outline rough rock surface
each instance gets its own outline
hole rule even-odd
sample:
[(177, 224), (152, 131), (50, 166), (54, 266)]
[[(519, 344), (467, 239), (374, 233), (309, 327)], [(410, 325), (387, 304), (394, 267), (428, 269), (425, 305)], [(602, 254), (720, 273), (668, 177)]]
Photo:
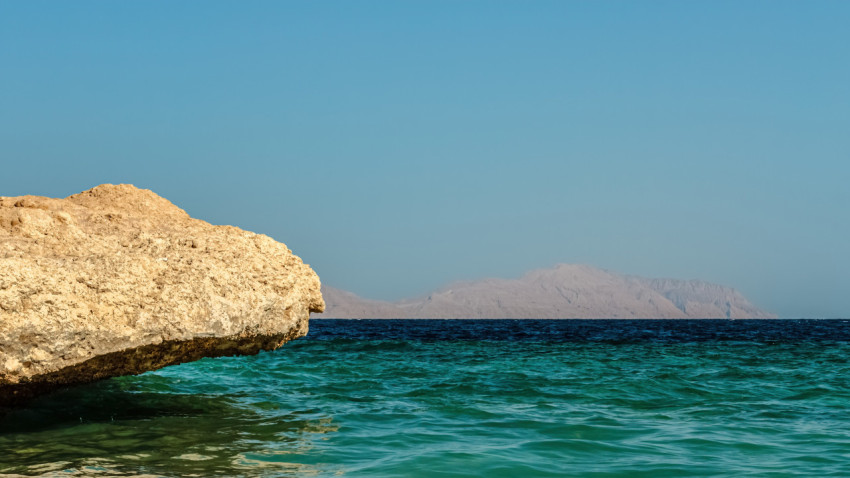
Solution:
[(387, 302), (362, 299), (352, 293), (324, 286), (323, 291), (327, 306), (324, 317), (331, 318), (771, 318), (775, 316), (752, 305), (738, 292), (732, 288), (700, 281), (652, 279), (623, 275), (583, 265), (561, 264), (552, 269), (535, 270), (516, 280), (496, 279), (457, 283), (432, 293), (424, 298)]
[(0, 405), (13, 403), (66, 384), (82, 383), (119, 375), (134, 374), (204, 357), (254, 353), (275, 347), (307, 333), (309, 313), (325, 309), (318, 276), (285, 246), (266, 236), (227, 226), (215, 226), (196, 219), (155, 193), (128, 185), (102, 185), (64, 199), (29, 196), (0, 198)]

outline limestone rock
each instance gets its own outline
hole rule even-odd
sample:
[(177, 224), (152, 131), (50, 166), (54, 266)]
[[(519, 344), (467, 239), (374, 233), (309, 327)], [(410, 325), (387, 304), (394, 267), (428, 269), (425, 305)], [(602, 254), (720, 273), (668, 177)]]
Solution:
[(330, 318), (605, 318), (631, 319), (636, 318), (771, 318), (775, 316), (752, 305), (736, 289), (700, 281), (664, 280), (628, 276), (583, 265), (561, 264), (551, 269), (535, 270), (518, 279), (491, 279), (456, 283), (421, 298), (390, 302), (361, 299), (354, 294), (324, 286), (323, 293), (328, 306), (324, 316)]
[(113, 376), (138, 373), (208, 356), (251, 354), (276, 347), (307, 333), (309, 313), (325, 309), (318, 276), (285, 246), (266, 236), (227, 226), (216, 226), (196, 219), (155, 193), (128, 185), (102, 185), (64, 199), (29, 196), (0, 198), (0, 405), (12, 403), (66, 384), (83, 383)]

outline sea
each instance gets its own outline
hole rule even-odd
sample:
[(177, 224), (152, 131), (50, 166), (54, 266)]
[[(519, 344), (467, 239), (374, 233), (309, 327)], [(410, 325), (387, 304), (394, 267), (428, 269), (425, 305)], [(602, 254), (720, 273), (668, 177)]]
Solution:
[(850, 320), (348, 320), (312, 319), (309, 335), (274, 351), (251, 356), (206, 359), (139, 375), (116, 378), (52, 393), (0, 417), (0, 476), (398, 477), (850, 477)]

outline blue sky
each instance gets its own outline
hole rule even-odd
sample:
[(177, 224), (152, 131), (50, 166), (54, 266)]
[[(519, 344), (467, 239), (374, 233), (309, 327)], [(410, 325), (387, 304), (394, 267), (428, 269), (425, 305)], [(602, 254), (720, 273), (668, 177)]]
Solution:
[(201, 219), (265, 233), (285, 243), (315, 268), (324, 282), (372, 298), (393, 299), (421, 294), (453, 280), (518, 276), (525, 271), (561, 262), (586, 264), (643, 276), (704, 279), (736, 287), (758, 305), (788, 317), (850, 317), (850, 1), (573, 2), (565, 1), (280, 2), (0, 1), (0, 196), (31, 194), (63, 197), (103, 183), (130, 183), (154, 190)]

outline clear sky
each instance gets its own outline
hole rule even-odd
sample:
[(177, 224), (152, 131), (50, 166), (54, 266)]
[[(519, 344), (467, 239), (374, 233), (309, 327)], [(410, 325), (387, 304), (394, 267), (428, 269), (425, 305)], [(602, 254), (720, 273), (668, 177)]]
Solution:
[(647, 277), (697, 278), (734, 286), (759, 306), (788, 317), (850, 317), (850, 2), (844, 1), (408, 1), (270, 2), (208, 1), (0, 1), (0, 196), (31, 194), (63, 197), (103, 183), (130, 183), (156, 191), (199, 218), (264, 233), (282, 241), (316, 269), (323, 282), (370, 298), (393, 299), (421, 294), (450, 281), (490, 277), (517, 277), (529, 269), (576, 262)]

